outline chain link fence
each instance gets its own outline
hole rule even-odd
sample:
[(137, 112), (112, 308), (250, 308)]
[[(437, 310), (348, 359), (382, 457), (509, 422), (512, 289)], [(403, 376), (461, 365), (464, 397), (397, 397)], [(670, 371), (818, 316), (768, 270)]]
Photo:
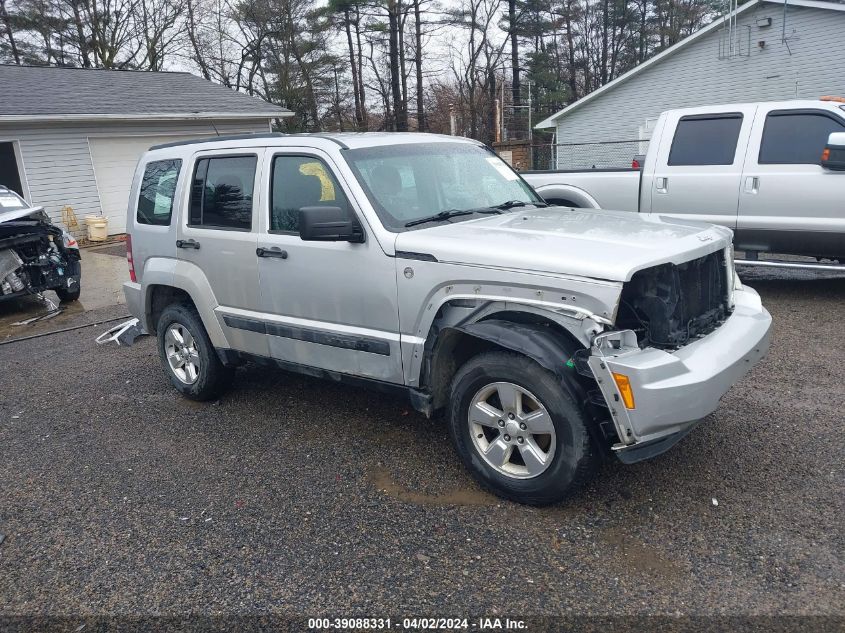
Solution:
[(530, 148), (531, 158), (531, 168), (535, 170), (580, 170), (618, 168), (631, 168), (634, 159), (638, 158), (641, 166), (648, 147), (648, 140), (626, 140), (601, 142), (549, 144), (535, 145)]

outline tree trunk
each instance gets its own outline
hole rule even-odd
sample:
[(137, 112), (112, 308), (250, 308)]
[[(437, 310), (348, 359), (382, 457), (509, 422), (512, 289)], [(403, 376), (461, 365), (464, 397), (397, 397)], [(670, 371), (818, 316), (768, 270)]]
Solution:
[(197, 64), (204, 79), (211, 80), (211, 75), (208, 67), (205, 61), (205, 57), (200, 48), (197, 36), (197, 28), (195, 20), (194, 7), (194, 0), (187, 0), (186, 4), (187, 16), (187, 33), (194, 55), (194, 60)]
[(401, 7), (401, 0), (397, 0), (398, 18), (398, 43), (400, 67), (401, 89), (403, 111), (407, 120), (408, 108), (407, 80), (404, 37), (405, 23), (407, 14)]
[(5, 0), (0, 0), (0, 16), (2, 19), (7, 35), (9, 42), (10, 48), (16, 65), (20, 65), (21, 62), (11, 23), (10, 17), (6, 9), (6, 4)]
[(338, 75), (337, 68), (334, 69), (335, 89), (335, 105), (339, 128), (338, 132), (344, 132), (344, 127), (342, 115), (340, 96)]
[(363, 118), (361, 98), (359, 90), (358, 71), (355, 58), (355, 53), (351, 29), (351, 21), (349, 7), (347, 4), (344, 9), (344, 14), (345, 28), (349, 53), (355, 108), (355, 116), (356, 126), (359, 130), (363, 128)]
[(421, 0), (414, 0), (415, 26), (415, 35), (416, 57), (415, 61), (416, 69), (416, 77), (417, 85), (416, 89), (417, 95), (417, 109), (418, 131), (424, 132), (428, 129), (425, 121), (424, 100), (423, 77), (422, 68), (422, 42), (421, 25), (420, 4)]
[(356, 3), (355, 8), (355, 28), (358, 60), (358, 70), (359, 92), (361, 103), (363, 127), (364, 131), (368, 129), (368, 117), (365, 92), (363, 66), (363, 56), (361, 40), (360, 21), (360, 8)]
[(399, 55), (399, 29), (398, 0), (387, 0), (389, 31), (389, 45), (390, 81), (395, 121), (394, 127), (396, 131), (407, 131), (407, 116), (403, 112)]
[(521, 95), (519, 59), (516, 18), (516, 0), (508, 0), (509, 34), (511, 45), (512, 77), (512, 96), (514, 105), (519, 105), (521, 100)]
[(570, 102), (573, 102), (579, 98), (577, 80), (577, 74), (575, 50), (575, 44), (572, 29), (571, 2), (568, 2), (565, 13), (565, 20), (567, 47), (568, 65), (569, 67), (568, 80), (570, 92)]

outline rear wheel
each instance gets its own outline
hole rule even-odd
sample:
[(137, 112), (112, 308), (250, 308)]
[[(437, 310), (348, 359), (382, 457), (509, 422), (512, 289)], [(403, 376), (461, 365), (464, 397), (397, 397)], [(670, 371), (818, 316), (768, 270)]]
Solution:
[(450, 420), (451, 433), (458, 452), (466, 465), (480, 483), (499, 496), (519, 502), (535, 505), (545, 505), (561, 501), (579, 490), (592, 477), (597, 462), (586, 426), (588, 418), (556, 376), (524, 356), (507, 352), (489, 352), (472, 358), (457, 373), (453, 381)]
[(159, 319), (157, 327), (158, 347), (161, 364), (172, 385), (185, 396), (194, 400), (202, 401), (219, 397), (232, 377), (233, 369), (223, 365), (213, 347), (199, 315), (193, 306), (185, 304), (173, 304), (164, 309)]

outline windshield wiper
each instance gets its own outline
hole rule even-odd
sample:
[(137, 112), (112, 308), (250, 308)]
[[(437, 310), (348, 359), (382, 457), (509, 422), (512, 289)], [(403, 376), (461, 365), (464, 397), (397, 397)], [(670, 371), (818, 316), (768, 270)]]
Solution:
[(441, 211), (433, 215), (406, 222), (403, 226), (410, 227), (430, 222), (443, 221), (453, 218), (477, 213), (486, 214), (498, 214), (502, 211), (496, 207), (482, 207), (474, 209), (454, 209)]
[(510, 200), (490, 207), (502, 210), (506, 210), (517, 207), (522, 207), (526, 206), (530, 204), (538, 208), (548, 207), (548, 205), (544, 203), (531, 202), (527, 203), (519, 200)]

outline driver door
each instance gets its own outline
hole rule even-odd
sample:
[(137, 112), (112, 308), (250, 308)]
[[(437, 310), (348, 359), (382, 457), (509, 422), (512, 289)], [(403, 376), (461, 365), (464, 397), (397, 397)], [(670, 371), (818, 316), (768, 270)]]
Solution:
[[(264, 165), (268, 165), (262, 185), (267, 201), (262, 207), (257, 252), (262, 318), (265, 322), (271, 356), (279, 361), (396, 383), (403, 383), (399, 336), (396, 275), (393, 259), (385, 254), (368, 230), (344, 183), (335, 174), (330, 157), (312, 148), (275, 148), (267, 151)], [(365, 235), (364, 243), (303, 241), (298, 232), (299, 208), (315, 206), (338, 206), (357, 216)]]

